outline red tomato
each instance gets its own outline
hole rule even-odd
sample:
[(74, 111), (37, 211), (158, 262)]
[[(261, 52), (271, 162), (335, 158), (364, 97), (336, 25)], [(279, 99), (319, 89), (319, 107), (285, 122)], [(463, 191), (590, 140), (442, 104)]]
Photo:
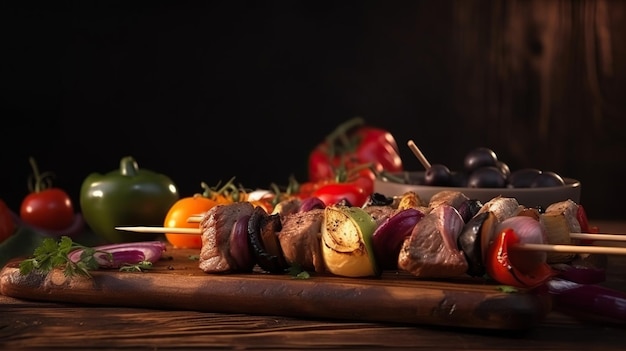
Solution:
[[(172, 205), (167, 214), (164, 221), (164, 227), (168, 228), (199, 228), (198, 223), (192, 223), (188, 222), (188, 218), (194, 215), (199, 215), (204, 213), (219, 203), (226, 203), (216, 201), (198, 194), (191, 197), (187, 197), (180, 199)], [(198, 249), (202, 247), (201, 235), (193, 234), (187, 234), (165, 233), (166, 240), (176, 248)]]
[(359, 170), (356, 175), (348, 179), (348, 182), (354, 183), (363, 189), (368, 196), (374, 192), (374, 185), (376, 177), (375, 173), (369, 168), (364, 168), (366, 169)]
[(527, 288), (532, 288), (544, 283), (556, 274), (549, 264), (544, 262), (538, 265), (530, 272), (521, 272), (511, 261), (509, 255), (509, 247), (519, 243), (519, 236), (511, 229), (509, 228), (504, 230), (495, 237), (493, 243), (488, 247), (485, 263), (488, 275), (499, 283), (516, 287)]
[(63, 189), (52, 187), (50, 179), (51, 173), (47, 172), (40, 173), (33, 157), (29, 158), (33, 173), (29, 180), (28, 186), (30, 192), (22, 201), (20, 209), (20, 217), (26, 223), (42, 229), (55, 230), (62, 230), (68, 228), (74, 221), (74, 210), (73, 205), (69, 196)]
[(16, 225), (12, 217), (10, 210), (4, 201), (0, 199), (0, 243), (2, 242), (14, 233), (16, 228)]
[(352, 206), (360, 207), (364, 205), (368, 199), (370, 194), (366, 193), (363, 188), (354, 183), (329, 183), (317, 188), (312, 194), (312, 196), (316, 197), (323, 201), (326, 206), (337, 204), (343, 200), (347, 200)]
[(356, 117), (339, 125), (319, 144), (313, 149), (309, 156), (308, 164), (309, 180), (314, 181), (328, 179), (334, 177), (336, 168), (343, 167), (350, 170), (361, 165), (371, 163), (375, 170), (379, 172), (385, 170), (389, 172), (403, 171), (403, 167), (397, 144), (392, 134), (386, 130), (366, 125), (364, 118)]
[(23, 199), (20, 209), (20, 216), (23, 221), (29, 224), (43, 229), (56, 230), (62, 230), (69, 227), (74, 222), (74, 208), (69, 196), (64, 190), (57, 188), (48, 188), (43, 190), (32, 192)]

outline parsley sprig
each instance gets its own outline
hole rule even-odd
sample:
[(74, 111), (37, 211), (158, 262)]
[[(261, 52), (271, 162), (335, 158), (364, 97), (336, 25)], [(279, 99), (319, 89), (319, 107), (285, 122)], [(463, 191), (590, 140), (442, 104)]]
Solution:
[[(89, 271), (98, 269), (99, 265), (94, 255), (99, 252), (104, 253), (110, 260), (113, 256), (107, 252), (101, 251), (76, 243), (70, 238), (66, 236), (62, 236), (58, 241), (53, 238), (45, 238), (40, 246), (37, 247), (34, 251), (33, 257), (24, 260), (19, 264), (20, 273), (25, 275), (35, 271), (47, 273), (56, 268), (63, 267), (65, 276), (70, 277), (78, 275), (88, 277), (92, 277)], [(76, 263), (68, 258), (68, 253), (78, 249), (84, 250)]]
[[(20, 273), (24, 275), (28, 274), (34, 271), (46, 274), (56, 268), (63, 268), (63, 272), (66, 277), (72, 277), (78, 275), (91, 278), (90, 272), (103, 267), (102, 262), (103, 259), (111, 263), (115, 260), (114, 254), (104, 249), (99, 250), (100, 247), (89, 247), (76, 243), (66, 236), (62, 236), (58, 241), (53, 238), (47, 238), (42, 241), (41, 245), (36, 248), (31, 258), (28, 258), (20, 262)], [(148, 260), (144, 260), (131, 264), (123, 264), (120, 268), (120, 272), (142, 272), (152, 268), (152, 262)], [(80, 256), (76, 259), (76, 253), (71, 260), (69, 254), (76, 250), (80, 250)]]

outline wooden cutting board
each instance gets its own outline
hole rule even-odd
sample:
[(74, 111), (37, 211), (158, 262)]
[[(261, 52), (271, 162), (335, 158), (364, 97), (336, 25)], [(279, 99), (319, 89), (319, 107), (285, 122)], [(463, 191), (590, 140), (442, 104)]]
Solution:
[(512, 293), (502, 292), (497, 285), (469, 277), (450, 280), (421, 280), (404, 272), (388, 271), (375, 278), (352, 278), (315, 274), (307, 279), (296, 279), (290, 275), (273, 275), (260, 272), (218, 275), (205, 273), (198, 268), (197, 256), (200, 251), (168, 248), (162, 259), (147, 272), (120, 272), (116, 270), (95, 271), (92, 278), (78, 277), (68, 278), (59, 270), (46, 275), (35, 273), (23, 276), (18, 271), (19, 260), (10, 261), (0, 272), (0, 293), (12, 297), (34, 300), (101, 305), (251, 314), (274, 315), (303, 318), (396, 323), (420, 325), (448, 326), (466, 328), (518, 330), (530, 329), (545, 317), (550, 310), (551, 304), (549, 297), (520, 291)]

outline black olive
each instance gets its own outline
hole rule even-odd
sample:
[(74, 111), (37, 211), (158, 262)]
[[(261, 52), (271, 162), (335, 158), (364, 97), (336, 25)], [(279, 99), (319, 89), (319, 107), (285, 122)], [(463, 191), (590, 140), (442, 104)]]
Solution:
[(533, 168), (525, 168), (519, 169), (514, 171), (509, 175), (508, 180), (509, 185), (514, 188), (526, 188), (530, 187), (534, 180), (538, 175), (542, 173), (541, 170)]
[(490, 212), (484, 212), (473, 217), (466, 223), (457, 240), (457, 245), (463, 252), (468, 263), (468, 275), (475, 277), (483, 276), (486, 273), (486, 269), (482, 257), (481, 229)]
[(495, 167), (498, 160), (496, 153), (492, 150), (488, 148), (484, 147), (479, 147), (472, 150), (466, 154), (464, 161), (464, 166), (466, 171), (470, 173), (479, 168), (484, 167), (494, 166)]
[(471, 188), (504, 188), (506, 185), (506, 178), (499, 169), (493, 166), (486, 167), (482, 167), (475, 170), (471, 173), (469, 177), (467, 186)]
[(553, 172), (545, 171), (535, 177), (532, 182), (530, 187), (544, 187), (563, 186), (565, 183), (561, 176)]
[(424, 184), (431, 186), (446, 186), (450, 185), (452, 176), (450, 171), (448, 167), (442, 164), (434, 164), (426, 170), (424, 177)]

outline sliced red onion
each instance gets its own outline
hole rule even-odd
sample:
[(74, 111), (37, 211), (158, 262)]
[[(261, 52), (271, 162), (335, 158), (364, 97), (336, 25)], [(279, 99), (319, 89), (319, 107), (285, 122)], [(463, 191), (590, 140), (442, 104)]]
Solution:
[(129, 250), (111, 252), (107, 253), (99, 251), (94, 254), (94, 257), (98, 263), (101, 268), (119, 268), (125, 265), (129, 265), (136, 264), (140, 262), (145, 261), (145, 255), (142, 250), (128, 249)]
[[(144, 242), (134, 242), (114, 244), (104, 245), (93, 247), (92, 249), (96, 250), (95, 258), (101, 268), (119, 268), (124, 265), (137, 264), (144, 261), (148, 261), (152, 263), (156, 262), (161, 258), (162, 254), (166, 249), (165, 243), (158, 241), (146, 241)], [(78, 249), (73, 251), (68, 254), (68, 259), (74, 262), (79, 262), (84, 251), (83, 249)]]
[(553, 296), (554, 310), (567, 314), (576, 314), (574, 315), (586, 314), (595, 318), (602, 318), (611, 319), (621, 323), (626, 323), (626, 293), (601, 286), (593, 284), (580, 284), (570, 281), (562, 279), (552, 279), (547, 284), (549, 293)]
[(394, 215), (390, 217), (378, 227), (373, 234), (372, 241), (373, 248), (376, 260), (382, 269), (397, 269), (397, 262), (401, 247), (406, 237), (410, 236), (414, 226), (420, 219), (424, 217), (424, 213), (414, 208), (409, 208), (400, 211)]
[(452, 206), (440, 206), (431, 211), (434, 212), (439, 216), (442, 229), (441, 233), (444, 240), (444, 244), (449, 248), (454, 249), (458, 249), (457, 241), (465, 224), (463, 219), (456, 208)]
[(604, 282), (606, 279), (606, 269), (580, 265), (561, 263), (563, 264), (555, 264), (551, 266), (558, 272), (558, 277), (580, 284), (594, 284)]
[(325, 204), (322, 200), (317, 197), (309, 197), (302, 200), (299, 211), (302, 212), (306, 212), (317, 208), (321, 209), (325, 208)]
[(459, 206), (458, 211), (466, 224), (471, 218), (477, 215), (480, 209), (483, 205), (481, 201), (476, 199), (469, 199), (462, 202)]
[(249, 271), (253, 268), (254, 264), (253, 258), (250, 251), (248, 241), (248, 222), (250, 218), (249, 215), (238, 218), (233, 227), (230, 239), (230, 245), (229, 252), (235, 261), (237, 266), (234, 270), (238, 271)]
[[(505, 219), (496, 226), (495, 231), (497, 234), (510, 227), (517, 235), (520, 243), (543, 244), (547, 243), (547, 237), (545, 229), (541, 223), (533, 218), (528, 216), (514, 216)], [(546, 262), (547, 257), (547, 253), (543, 251), (510, 251), (509, 258), (512, 264), (523, 273), (527, 273), (532, 271), (541, 264)]]

